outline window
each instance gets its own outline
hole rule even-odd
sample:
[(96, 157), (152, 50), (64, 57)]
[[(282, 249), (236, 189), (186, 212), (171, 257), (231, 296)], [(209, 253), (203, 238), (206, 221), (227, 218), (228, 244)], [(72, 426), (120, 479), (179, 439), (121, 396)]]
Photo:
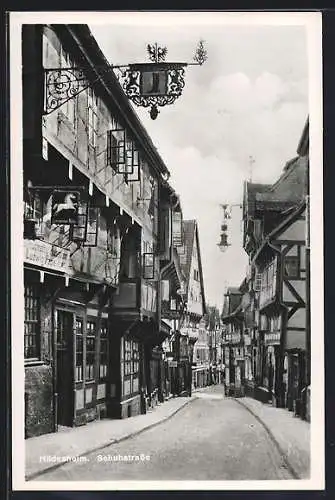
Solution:
[(40, 299), (36, 285), (27, 285), (24, 292), (25, 304), (25, 312), (24, 335), (24, 359), (39, 359), (40, 355)]
[(121, 129), (115, 129), (107, 131), (107, 165), (109, 165), (117, 172), (119, 171), (118, 166), (124, 164), (125, 160), (125, 130)]
[(139, 381), (138, 377), (139, 367), (139, 343), (134, 340), (124, 338), (123, 374), (125, 379), (124, 382), (124, 394), (126, 395), (132, 393), (137, 392), (139, 388)]
[(108, 325), (107, 320), (102, 319), (101, 322), (100, 346), (100, 350), (99, 371), (99, 379), (104, 379), (107, 377), (108, 363)]
[(100, 212), (99, 208), (95, 207), (88, 207), (87, 212), (86, 238), (85, 239), (84, 246), (94, 247), (97, 246), (99, 219)]
[(173, 212), (172, 217), (172, 226), (173, 242), (173, 246), (178, 247), (182, 246), (183, 243), (182, 238), (182, 216), (181, 212)]
[(299, 264), (298, 257), (293, 256), (289, 256), (284, 258), (284, 273), (286, 277), (295, 278), (299, 277)]
[(153, 253), (144, 253), (143, 256), (143, 278), (148, 279), (154, 279), (154, 257)]
[(199, 281), (200, 277), (199, 272), (198, 270), (194, 269), (194, 279), (195, 281)]
[(86, 380), (94, 380), (94, 369), (95, 353), (96, 331), (96, 325), (95, 321), (87, 321), (86, 349)]
[(259, 291), (261, 290), (262, 278), (262, 273), (256, 273), (254, 285), (255, 288), (254, 289), (255, 291)]
[(92, 147), (96, 147), (97, 141), (98, 116), (97, 111), (97, 105), (98, 101), (96, 96), (95, 96), (91, 87), (90, 86), (88, 93), (88, 135), (89, 143)]
[(75, 324), (76, 340), (76, 358), (75, 377), (75, 381), (78, 382), (83, 380), (83, 319), (78, 317), (77, 316)]

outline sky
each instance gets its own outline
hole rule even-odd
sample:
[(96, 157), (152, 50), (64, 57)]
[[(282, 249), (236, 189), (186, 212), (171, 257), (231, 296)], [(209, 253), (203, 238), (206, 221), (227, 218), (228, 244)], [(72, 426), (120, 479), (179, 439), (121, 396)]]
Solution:
[[(250, 177), (250, 156), (254, 159), (252, 170), (252, 181), (270, 183), (277, 179), (287, 161), (295, 156), (297, 147), (308, 113), (308, 67), (306, 29), (303, 25), (257, 25), (247, 21), (225, 24), (219, 20), (227, 19), (227, 13), (216, 13), (213, 23), (201, 13), (188, 14), (187, 22), (182, 22), (176, 18), (169, 22), (164, 16), (152, 18), (150, 13), (143, 14), (140, 22), (135, 22), (131, 13), (114, 24), (112, 15), (108, 20), (108, 24), (88, 25), (109, 62), (114, 65), (148, 61), (146, 45), (155, 42), (168, 48), (166, 61), (191, 62), (199, 39), (204, 39), (208, 58), (203, 66), (188, 66), (185, 71), (185, 86), (182, 94), (173, 105), (162, 107), (156, 121), (151, 120), (148, 109), (135, 107), (136, 112), (147, 130), (171, 174), (169, 182), (181, 197), (184, 219), (196, 219), (198, 223), (206, 299), (207, 303), (221, 308), (225, 286), (239, 286), (245, 275), (248, 259), (242, 247), (241, 211), (238, 205), (242, 202), (244, 180)], [(223, 214), (220, 206), (224, 203), (234, 204), (229, 230), (230, 247), (223, 254), (218, 247)]]

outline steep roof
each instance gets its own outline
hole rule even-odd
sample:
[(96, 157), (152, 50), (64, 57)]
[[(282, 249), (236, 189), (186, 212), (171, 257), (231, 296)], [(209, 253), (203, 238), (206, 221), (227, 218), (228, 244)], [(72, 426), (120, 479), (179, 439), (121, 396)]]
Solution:
[(204, 286), (202, 265), (201, 258), (200, 245), (198, 228), (196, 220), (183, 220), (183, 233), (186, 256), (185, 263), (180, 265), (186, 282), (186, 293), (188, 293), (190, 279), (190, 275), (194, 242), (196, 241), (198, 253), (198, 261), (200, 278), (201, 290), (203, 302), (203, 309), (205, 314), (207, 308), (205, 298)]
[(271, 185), (267, 184), (253, 184), (249, 182), (246, 183), (246, 195), (247, 211), (249, 215), (253, 215), (257, 212), (270, 210), (276, 212), (281, 212), (299, 204), (303, 199), (306, 194), (308, 178), (308, 162), (307, 157), (296, 157), (287, 162), (281, 175), (276, 182)]
[(263, 251), (268, 245), (272, 240), (274, 238), (289, 226), (303, 211), (306, 207), (306, 201), (304, 198), (299, 205), (289, 212), (287, 216), (272, 230), (270, 234), (268, 234), (252, 259), (255, 261), (259, 258)]
[(240, 312), (242, 305), (242, 294), (239, 287), (228, 287), (225, 297), (222, 313), (222, 319), (228, 318), (234, 316)]
[(185, 263), (181, 264), (182, 271), (186, 279), (187, 287), (187, 292), (188, 290), (192, 257), (192, 253), (194, 244), (196, 222), (195, 220), (183, 220), (183, 234), (186, 256)]

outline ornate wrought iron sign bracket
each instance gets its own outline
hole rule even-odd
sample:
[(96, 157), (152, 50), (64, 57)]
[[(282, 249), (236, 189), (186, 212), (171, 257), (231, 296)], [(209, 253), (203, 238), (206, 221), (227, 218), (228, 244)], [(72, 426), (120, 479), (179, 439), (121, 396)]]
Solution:
[[(121, 76), (118, 77), (127, 97), (137, 106), (150, 107), (150, 115), (152, 119), (156, 119), (159, 113), (158, 108), (173, 103), (182, 93), (185, 83), (184, 78), (185, 72), (184, 68), (191, 65), (202, 65), (207, 59), (207, 52), (204, 47), (204, 42), (200, 39), (193, 61), (189, 63), (183, 62), (165, 62), (167, 47), (159, 47), (157, 43), (147, 46), (150, 62), (104, 67), (103, 71), (111, 71), (115, 69), (121, 69)], [(82, 69), (74, 67), (66, 68), (44, 68), (45, 84), (44, 114), (48, 115), (68, 101), (95, 83), (99, 79), (89, 80)]]
[(45, 86), (44, 109), (44, 114), (49, 114), (90, 86), (91, 82), (86, 77), (82, 69), (72, 67), (67, 68), (45, 68), (44, 71)]

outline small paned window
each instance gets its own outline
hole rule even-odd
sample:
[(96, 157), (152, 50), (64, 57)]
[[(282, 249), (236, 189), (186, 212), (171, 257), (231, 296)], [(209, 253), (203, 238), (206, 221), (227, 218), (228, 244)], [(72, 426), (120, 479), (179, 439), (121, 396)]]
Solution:
[(298, 257), (292, 256), (286, 256), (284, 260), (284, 272), (285, 276), (291, 278), (295, 278), (299, 277), (299, 262)]
[(86, 380), (94, 380), (94, 370), (95, 354), (96, 332), (96, 321), (87, 321), (86, 347)]
[(99, 373), (99, 379), (104, 379), (107, 377), (108, 363), (108, 325), (107, 320), (101, 320), (101, 324), (100, 345), (100, 350)]
[(143, 256), (143, 278), (148, 279), (154, 279), (154, 254), (152, 253), (144, 253)]
[(27, 285), (24, 290), (25, 308), (24, 337), (24, 359), (40, 359), (40, 298), (37, 287), (33, 285)]
[(76, 340), (76, 357), (75, 378), (76, 382), (79, 382), (83, 380), (83, 324), (83, 319), (78, 317), (77, 316), (75, 324)]

